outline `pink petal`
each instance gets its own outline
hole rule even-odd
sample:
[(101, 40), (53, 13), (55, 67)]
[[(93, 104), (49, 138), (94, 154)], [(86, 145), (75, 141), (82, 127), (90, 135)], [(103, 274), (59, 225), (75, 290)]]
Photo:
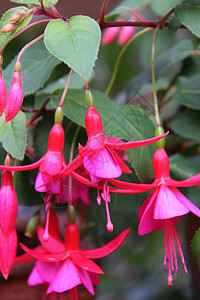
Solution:
[(44, 283), (51, 283), (55, 275), (59, 268), (60, 268), (61, 264), (60, 262), (50, 263), (41, 261), (37, 261), (35, 267), (37, 271)]
[[(71, 176), (79, 181), (84, 184), (92, 187), (98, 188), (98, 185), (93, 182), (92, 182), (86, 178), (75, 172), (73, 172), (72, 171)], [(101, 179), (100, 177), (99, 180)], [(90, 175), (91, 177), (91, 174)]]
[(107, 143), (105, 144), (109, 146), (117, 150), (125, 150), (129, 149), (143, 146), (151, 144), (163, 138), (167, 135), (168, 135), (169, 131), (168, 132), (160, 136), (144, 140), (137, 141), (133, 141), (124, 143)]
[[(42, 177), (42, 173), (38, 172), (38, 174), (35, 181), (35, 190), (38, 192), (44, 192), (48, 191), (47, 187), (43, 184), (45, 184), (43, 179)], [(41, 186), (43, 187), (40, 187)]]
[(113, 156), (105, 149), (102, 150), (98, 151), (96, 151), (93, 155), (85, 156), (83, 159), (83, 164), (87, 171), (92, 174), (98, 177), (103, 178), (113, 178), (121, 176), (122, 172), (121, 168), (119, 166)]
[(155, 201), (154, 212), (154, 219), (159, 219), (157, 220), (173, 218), (179, 216), (186, 215), (189, 211), (189, 209), (177, 199), (176, 194), (168, 187), (163, 184), (161, 184), (159, 188), (157, 196)]
[(42, 279), (39, 273), (36, 268), (36, 266), (34, 266), (34, 267), (28, 278), (27, 282), (29, 286), (33, 286), (45, 283)]
[(100, 283), (100, 281), (99, 276), (95, 273), (88, 272), (89, 275), (91, 279), (93, 285), (96, 285)]
[[(138, 214), (138, 219), (141, 220), (141, 218), (147, 207), (152, 198), (153, 194), (151, 194), (142, 204), (139, 209)], [(156, 193), (158, 192), (153, 192)]]
[(82, 283), (91, 294), (94, 295), (95, 293), (91, 279), (87, 271), (84, 270), (80, 268), (78, 269), (79, 273), (79, 277)]
[[(34, 260), (34, 258), (26, 253), (25, 253), (21, 255), (20, 255), (15, 258), (15, 264), (17, 264), (29, 262), (33, 260)], [(46, 249), (45, 251), (44, 248), (41, 246), (39, 246), (35, 248), (36, 251), (40, 253), (46, 253)]]
[(194, 214), (198, 216), (199, 218), (200, 216), (200, 209), (198, 208), (183, 195), (179, 190), (175, 188), (171, 188), (174, 193), (179, 201), (190, 211)]
[(60, 268), (55, 275), (54, 278), (49, 286), (48, 291), (47, 289), (47, 294), (54, 292), (61, 293), (71, 289), (80, 284), (81, 284), (81, 280), (80, 280), (78, 271), (76, 267), (72, 261), (71, 260), (67, 260), (62, 264)]
[(110, 242), (104, 246), (97, 249), (87, 250), (81, 250), (81, 253), (87, 257), (90, 258), (94, 259), (99, 258), (106, 256), (114, 251), (121, 245), (128, 235), (131, 229), (127, 229), (120, 234), (114, 239)]
[(53, 151), (49, 151), (49, 149), (43, 157), (43, 160), (41, 164), (39, 169), (41, 173), (48, 174), (49, 176), (53, 176), (58, 174), (61, 171), (63, 163), (63, 158), (61, 153), (59, 152)]
[(185, 180), (180, 181), (176, 181), (170, 178), (171, 179), (167, 182), (170, 186), (181, 187), (185, 187), (194, 186), (200, 184), (200, 173), (196, 175)]
[(6, 240), (2, 234), (1, 229), (0, 232), (0, 268), (3, 275), (5, 279), (7, 279), (10, 271), (14, 263), (15, 257), (16, 257), (17, 247), (17, 234), (15, 228), (11, 231), (11, 232)]
[(96, 273), (100, 274), (104, 274), (104, 273), (97, 264), (92, 261), (85, 256), (86, 255), (81, 254), (82, 251), (76, 252), (75, 251), (70, 253), (70, 256), (73, 261), (78, 267), (87, 271)]
[(49, 183), (52, 181), (50, 176), (45, 174), (42, 174), (42, 179), (44, 183), (45, 184), (48, 191), (54, 194), (61, 194), (62, 192), (62, 184), (61, 180), (53, 181), (55, 182)]
[(47, 252), (52, 253), (57, 253), (64, 252), (65, 250), (65, 245), (59, 238), (59, 240), (54, 237), (50, 234), (47, 242), (44, 242), (43, 237), (45, 230), (45, 229), (39, 226), (37, 228), (37, 235), (40, 242), (43, 247)]
[(157, 230), (162, 229), (162, 221), (158, 220), (155, 220), (153, 217), (154, 205), (155, 199), (157, 195), (157, 190), (151, 194), (150, 199), (146, 208), (141, 217), (138, 229), (138, 233), (139, 235), (143, 235), (148, 233), (154, 230)]

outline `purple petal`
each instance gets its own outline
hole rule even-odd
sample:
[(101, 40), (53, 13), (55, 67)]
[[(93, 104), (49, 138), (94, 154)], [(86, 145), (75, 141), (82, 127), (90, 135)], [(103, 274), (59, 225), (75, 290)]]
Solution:
[(74, 264), (69, 258), (68, 260), (63, 263), (60, 268), (55, 275), (47, 291), (47, 294), (54, 292), (61, 293), (71, 289), (80, 284), (81, 284), (81, 279), (80, 281), (79, 274), (77, 268)]
[(59, 268), (60, 268), (61, 264), (60, 262), (50, 263), (41, 261), (37, 261), (35, 267), (38, 273), (43, 281), (43, 282), (47, 283), (51, 283), (55, 275)]
[[(46, 185), (45, 187), (44, 182), (42, 177), (42, 173), (38, 172), (38, 174), (35, 181), (35, 190), (38, 192), (46, 192), (47, 190)], [(41, 186), (43, 187), (40, 187)]]
[(168, 187), (163, 184), (161, 184), (155, 201), (154, 212), (154, 219), (162, 220), (163, 219), (168, 219), (187, 214), (189, 211), (189, 209), (177, 199), (176, 194)]
[(45, 283), (42, 279), (38, 271), (37, 270), (36, 265), (35, 265), (31, 273), (28, 278), (27, 282), (29, 286), (33, 286)]
[(83, 164), (87, 171), (96, 176), (102, 178), (116, 178), (122, 175), (122, 171), (121, 169), (112, 155), (105, 149), (99, 151), (98, 151), (97, 151), (92, 155), (85, 156), (83, 160)]

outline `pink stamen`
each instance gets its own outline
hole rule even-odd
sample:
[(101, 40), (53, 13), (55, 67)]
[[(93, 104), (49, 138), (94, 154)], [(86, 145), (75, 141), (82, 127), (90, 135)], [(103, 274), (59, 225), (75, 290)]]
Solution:
[(46, 204), (46, 208), (47, 214), (46, 218), (45, 231), (43, 237), (43, 241), (46, 242), (48, 241), (49, 237), (49, 225), (50, 215), (51, 201), (52, 195), (50, 194), (48, 195), (46, 195), (44, 199), (44, 201)]
[(178, 272), (178, 265), (176, 251), (174, 240), (173, 231), (173, 221), (170, 222), (170, 227), (171, 227), (170, 229), (171, 233), (172, 245), (174, 257), (175, 265), (175, 273), (177, 276)]
[(171, 244), (170, 237), (170, 232), (168, 227), (168, 223), (167, 221), (169, 220), (166, 220), (166, 229), (167, 239), (167, 243), (168, 259), (168, 285), (171, 286), (173, 285), (173, 283), (172, 271), (171, 267), (173, 262), (171, 260), (172, 258), (170, 254), (171, 254), (170, 251), (171, 253), (170, 249), (171, 251), (170, 247), (171, 249), (170, 244)]
[[(163, 225), (163, 229), (164, 243), (165, 254), (163, 266), (163, 271), (166, 271), (167, 255), (167, 247), (166, 234), (166, 230), (164, 226)], [(164, 225), (164, 223), (162, 224)]]
[(98, 194), (96, 200), (97, 200), (97, 204), (100, 205), (101, 205), (101, 198), (99, 193), (99, 189), (97, 189)]
[(175, 228), (174, 224), (172, 224), (172, 228), (175, 239), (177, 246), (181, 259), (184, 269), (185, 273), (189, 274), (188, 273), (188, 271), (186, 266), (184, 257), (181, 247), (177, 234)]
[(108, 203), (109, 202), (105, 201), (106, 210), (107, 218), (107, 225), (106, 226), (108, 231), (111, 232), (113, 231), (113, 225), (111, 221), (109, 209)]

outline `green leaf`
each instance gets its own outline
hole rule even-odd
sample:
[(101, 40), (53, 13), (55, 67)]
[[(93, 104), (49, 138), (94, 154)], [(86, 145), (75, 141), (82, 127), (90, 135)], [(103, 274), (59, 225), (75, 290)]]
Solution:
[(181, 0), (172, 0), (164, 1), (156, 0), (152, 0), (151, 3), (152, 10), (155, 11), (153, 12), (160, 16), (164, 16), (171, 10), (183, 1)]
[(199, 267), (200, 269), (200, 227), (196, 232), (192, 240), (192, 250), (195, 257), (197, 261)]
[[(39, 0), (9, 0), (12, 2), (21, 4), (25, 4), (29, 5), (34, 4), (32, 5), (37, 5), (41, 6), (41, 4)], [(50, 6), (46, 0), (43, 0), (43, 3), (44, 7), (50, 7)], [(50, 2), (54, 5), (60, 0), (49, 0), (49, 2)]]
[(192, 33), (198, 37), (200, 37), (200, 5), (194, 5), (184, 4), (181, 6), (177, 7), (177, 8), (175, 11), (176, 14), (181, 24), (182, 24), (188, 28)]
[[(5, 45), (16, 33), (27, 25), (28, 25), (32, 18), (32, 14), (28, 16), (23, 18), (12, 32), (6, 33), (1, 33), (0, 31), (0, 51)], [(0, 24), (0, 30), (6, 25), (11, 22), (9, 20), (14, 14), (19, 13), (26, 13), (30, 10), (28, 8), (20, 6), (20, 7), (11, 8), (11, 9), (4, 13), (1, 19)]]
[[(22, 66), (22, 83), (24, 96), (35, 93), (39, 89), (43, 86), (50, 76), (53, 70), (60, 62), (60, 61), (50, 54), (45, 47), (43, 41), (39, 41), (33, 45), (25, 51), (25, 52), (22, 56), (21, 62)], [(10, 86), (15, 63), (17, 59), (15, 57), (12, 61), (4, 71), (4, 79), (6, 83), (7, 89)]]
[[(123, 112), (127, 118), (129, 124), (129, 128), (130, 136), (128, 137), (128, 141), (135, 140), (142, 140), (154, 137), (156, 124), (154, 119), (150, 113), (142, 107), (134, 105), (135, 106), (127, 105), (122, 108)], [(155, 144), (150, 145), (133, 149), (127, 150), (127, 154), (129, 161), (135, 170), (138, 177), (142, 182), (146, 181), (147, 182), (151, 181), (154, 177), (154, 174), (152, 164), (152, 159), (156, 148)]]
[[(102, 118), (105, 135), (123, 139), (127, 141), (146, 139), (154, 136), (155, 124), (150, 114), (143, 108), (136, 106), (118, 106), (105, 94), (99, 91), (92, 91), (95, 101), (95, 106)], [(156, 147), (153, 145), (143, 147), (127, 151), (129, 157), (132, 165), (136, 171), (138, 177), (142, 180), (148, 179), (153, 177), (152, 162), (152, 157)], [(74, 122), (84, 127), (86, 126), (84, 121), (87, 108), (84, 97), (84, 90), (69, 90), (68, 92), (63, 106), (65, 115)], [(57, 108), (62, 92), (58, 90), (51, 98), (52, 104)]]
[(188, 110), (186, 111), (182, 111), (177, 114), (175, 119), (170, 122), (169, 122), (168, 126), (177, 134), (185, 138), (189, 139), (193, 139), (197, 141), (200, 141), (200, 129), (199, 131), (200, 125), (199, 112), (197, 111), (192, 110)]
[(19, 112), (16, 117), (12, 120), (6, 123), (3, 122), (4, 118), (4, 113), (0, 118), (0, 140), (3, 144), (3, 148), (14, 157), (17, 159), (22, 160), (24, 156), (26, 147), (26, 133), (25, 126), (26, 118), (24, 113), (20, 111)]
[(125, 12), (129, 11), (137, 7), (141, 7), (149, 3), (151, 1), (147, 0), (125, 0), (123, 1), (107, 15), (106, 16), (106, 20), (109, 16), (109, 18), (112, 16), (124, 13)]
[(52, 54), (65, 63), (87, 81), (91, 75), (92, 70), (98, 53), (100, 43), (101, 33), (100, 28), (96, 21), (89, 17), (79, 15), (81, 16), (74, 16), (65, 22), (61, 19), (53, 20), (48, 24), (45, 30), (45, 34), (44, 41), (45, 45), (51, 54)]
[(200, 80), (200, 75), (198, 75), (188, 78), (183, 78), (181, 82), (177, 87), (176, 92), (172, 95), (175, 100), (181, 104), (190, 108), (196, 109), (200, 109), (200, 103), (199, 99), (200, 95), (200, 88), (199, 84)]
[(184, 156), (180, 154), (177, 154), (170, 156), (169, 161), (170, 159), (170, 170), (174, 179), (181, 180), (183, 180), (196, 175), (198, 172), (199, 174), (200, 162), (200, 157), (196, 156), (190, 157), (192, 156)]
[[(155, 69), (156, 77), (160, 76), (161, 75), (167, 71), (170, 71), (170, 75), (174, 74), (178, 71), (180, 67), (179, 63), (190, 55), (193, 48), (192, 42), (189, 40), (184, 40), (159, 57), (155, 62)], [(141, 73), (133, 79), (129, 85), (128, 90), (128, 97), (133, 97), (131, 96), (137, 95), (144, 83), (151, 83), (152, 81), (151, 69), (150, 68), (145, 71)], [(172, 66), (176, 69), (172, 72)]]

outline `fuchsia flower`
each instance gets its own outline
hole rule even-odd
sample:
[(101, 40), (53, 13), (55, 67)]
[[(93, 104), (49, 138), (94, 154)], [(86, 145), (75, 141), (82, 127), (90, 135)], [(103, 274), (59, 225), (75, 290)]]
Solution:
[(42, 158), (38, 161), (32, 164), (23, 166), (6, 166), (0, 165), (0, 169), (4, 170), (17, 171), (24, 171), (34, 169), (39, 167), (39, 172), (36, 179), (35, 184), (35, 189), (39, 192), (47, 192), (57, 194), (62, 194), (62, 180), (54, 181), (56, 182), (51, 183), (51, 178), (59, 174), (63, 169), (66, 166), (63, 154), (64, 138), (64, 132), (63, 128), (61, 124), (55, 124), (52, 128), (49, 134), (47, 151)]
[(1, 233), (4, 237), (6, 240), (14, 229), (17, 216), (17, 204), (18, 206), (17, 200), (17, 196), (15, 191), (13, 187), (13, 182), (12, 173), (9, 171), (3, 171), (2, 176), (2, 180), (1, 178), (2, 184), (0, 190), (0, 227)]
[(168, 285), (173, 285), (173, 280), (172, 276), (173, 272), (178, 273), (178, 269), (177, 256), (175, 246), (176, 245), (186, 273), (188, 272), (185, 263), (183, 254), (174, 225), (179, 220), (181, 216), (191, 212), (200, 217), (200, 210), (185, 197), (176, 187), (187, 187), (200, 184), (200, 173), (188, 179), (181, 181), (176, 181), (171, 179), (169, 169), (169, 160), (164, 148), (161, 149), (157, 149), (153, 158), (153, 164), (155, 176), (155, 181), (151, 184), (133, 184), (124, 182), (120, 182), (116, 180), (110, 180), (113, 184), (121, 188), (127, 188), (123, 192), (134, 193), (145, 192), (154, 188), (154, 191), (146, 200), (139, 209), (138, 216), (139, 220), (140, 220), (138, 232), (141, 235), (147, 234), (153, 230), (159, 230), (163, 228), (165, 248), (165, 255), (163, 268), (165, 271), (167, 262), (168, 262)]
[(13, 74), (12, 79), (12, 83), (8, 92), (7, 100), (6, 102), (5, 117), (4, 122), (7, 122), (11, 120), (16, 116), (19, 111), (23, 101), (23, 97), (22, 80), (21, 72), (19, 71), (15, 71)]
[[(130, 169), (127, 167), (117, 152), (119, 150), (124, 150), (137, 147), (148, 145), (157, 141), (161, 139), (169, 133), (165, 133), (164, 135), (145, 140), (128, 142), (125, 143), (117, 142), (116, 143), (112, 142), (110, 137), (106, 137), (104, 136), (102, 120), (100, 115), (97, 110), (93, 107), (89, 107), (86, 114), (85, 119), (85, 124), (88, 137), (88, 140), (85, 147), (84, 147), (79, 144), (79, 155), (69, 164), (62, 170), (60, 174), (51, 179), (54, 181), (57, 180), (69, 174), (70, 174), (78, 180), (82, 181), (78, 175), (73, 172), (75, 170), (82, 164), (89, 173), (90, 177), (92, 183), (97, 187), (96, 183), (99, 183), (99, 185), (103, 190), (102, 197), (106, 205), (107, 221), (108, 219), (107, 226), (108, 231), (113, 231), (113, 224), (111, 223), (108, 205), (108, 202), (110, 202), (109, 188), (107, 185), (108, 180), (115, 178), (120, 177), (122, 173), (131, 173)], [(98, 189), (97, 203), (101, 205), (101, 198), (99, 194), (99, 188)], [(90, 184), (86, 179), (83, 183)]]
[[(91, 259), (101, 258), (109, 254), (118, 248), (125, 239), (130, 231), (128, 228), (112, 241), (106, 245), (100, 248), (92, 250), (80, 250), (79, 245), (79, 230), (74, 222), (69, 222), (66, 229), (65, 236), (65, 243), (62, 242), (58, 233), (58, 226), (50, 221), (50, 236), (48, 242), (44, 242), (43, 239), (44, 229), (40, 225), (37, 229), (37, 234), (41, 244), (42, 245), (33, 250), (30, 249), (23, 245), (21, 246), (28, 255), (23, 255), (22, 258), (18, 257), (17, 262), (29, 261), (31, 256), (37, 260), (36, 264), (28, 279), (28, 285), (35, 285), (45, 283), (49, 284), (47, 291), (47, 294), (54, 292), (59, 293), (70, 290), (76, 295), (76, 289), (74, 289), (77, 285), (82, 284), (86, 287), (91, 294), (95, 293), (93, 285), (99, 284), (99, 278), (97, 274), (103, 274), (103, 272), (96, 263), (94, 263)], [(52, 232), (52, 228), (54, 228), (54, 232)]]

